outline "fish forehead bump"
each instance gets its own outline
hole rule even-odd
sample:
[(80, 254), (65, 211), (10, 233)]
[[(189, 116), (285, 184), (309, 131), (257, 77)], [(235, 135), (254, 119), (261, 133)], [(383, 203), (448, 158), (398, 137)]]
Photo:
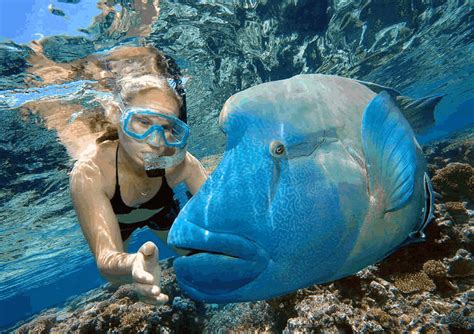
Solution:
[(375, 95), (371, 90), (354, 80), (337, 76), (317, 74), (303, 74), (288, 79), (260, 84), (237, 93), (229, 98), (225, 103), (219, 118), (219, 124), (224, 124), (230, 114), (247, 113), (266, 119), (276, 119), (280, 122), (290, 123), (297, 128), (304, 129), (311, 127), (311, 131), (327, 127), (342, 128), (346, 123), (359, 124), (363, 111), (369, 102)]

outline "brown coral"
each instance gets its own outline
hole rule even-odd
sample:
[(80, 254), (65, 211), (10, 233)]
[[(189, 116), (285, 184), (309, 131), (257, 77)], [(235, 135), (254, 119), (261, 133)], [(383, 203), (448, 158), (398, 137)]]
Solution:
[(445, 205), (446, 209), (455, 221), (457, 223), (468, 223), (469, 219), (469, 215), (463, 203), (459, 202), (446, 202)]
[(449, 276), (454, 277), (464, 277), (474, 275), (474, 259), (472, 256), (471, 252), (464, 249), (459, 249), (456, 254), (453, 258), (447, 260), (448, 272)]
[(396, 326), (396, 318), (391, 316), (380, 308), (375, 307), (375, 308), (370, 309), (367, 314), (367, 318), (370, 320), (374, 320), (378, 323), (387, 331), (388, 331)]
[(149, 324), (152, 313), (151, 309), (148, 307), (143, 307), (141, 304), (140, 307), (133, 307), (131, 312), (128, 312), (122, 315), (120, 319), (120, 324), (119, 328), (120, 328), (122, 332), (127, 332), (132, 333), (138, 331), (144, 331), (145, 329), (150, 327)]
[(423, 271), (429, 276), (433, 278), (445, 278), (447, 274), (447, 269), (442, 262), (435, 260), (429, 260), (423, 264)]
[(22, 334), (31, 333), (49, 333), (54, 325), (56, 321), (56, 317), (54, 316), (39, 316), (34, 322), (26, 324), (17, 329), (16, 333)]
[(430, 278), (425, 272), (419, 272), (415, 273), (412, 273), (400, 275), (395, 278), (394, 284), (397, 288), (404, 293), (410, 293), (418, 291), (433, 291), (436, 287), (434, 283)]
[(436, 190), (441, 193), (445, 201), (457, 201), (468, 200), (474, 198), (474, 169), (470, 164), (464, 163), (451, 163), (437, 172), (435, 176), (431, 179)]

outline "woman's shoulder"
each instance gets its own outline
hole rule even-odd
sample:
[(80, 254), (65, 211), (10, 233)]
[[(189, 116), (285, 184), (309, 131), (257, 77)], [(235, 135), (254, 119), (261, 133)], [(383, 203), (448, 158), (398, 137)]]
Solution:
[(173, 187), (182, 182), (188, 180), (186, 179), (192, 178), (197, 174), (204, 172), (204, 169), (198, 159), (196, 159), (191, 153), (187, 152), (183, 162), (173, 168), (167, 169), (166, 176), (168, 184)]
[(88, 158), (76, 161), (70, 175), (70, 179), (71, 189), (78, 188), (87, 188), (92, 187), (95, 189), (100, 188), (108, 194), (113, 191), (115, 183), (115, 154), (118, 142), (108, 141), (97, 145), (96, 152)]

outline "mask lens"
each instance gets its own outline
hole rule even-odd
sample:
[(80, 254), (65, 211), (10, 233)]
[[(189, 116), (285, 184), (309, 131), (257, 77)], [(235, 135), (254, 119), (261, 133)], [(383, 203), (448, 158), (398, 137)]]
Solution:
[(188, 130), (186, 125), (182, 125), (177, 121), (175, 121), (172, 127), (168, 129), (165, 130), (165, 134), (167, 142), (175, 144), (180, 143), (184, 140), (185, 140), (186, 135)]
[(134, 137), (141, 140), (146, 140), (156, 147), (163, 144), (176, 146), (185, 145), (189, 132), (189, 128), (186, 124), (175, 117), (148, 110), (130, 110), (128, 116), (123, 117), (123, 125), (125, 132)]
[(153, 126), (153, 122), (151, 118), (149, 116), (145, 115), (137, 114), (133, 114), (130, 118), (129, 122), (128, 123), (128, 130), (133, 132), (139, 135), (143, 135), (144, 134)]

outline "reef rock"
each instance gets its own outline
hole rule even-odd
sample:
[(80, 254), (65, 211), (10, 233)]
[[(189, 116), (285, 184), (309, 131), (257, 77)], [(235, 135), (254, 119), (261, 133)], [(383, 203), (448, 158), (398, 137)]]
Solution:
[(154, 306), (141, 302), (131, 285), (123, 285), (117, 288), (109, 284), (105, 286), (91, 291), (85, 295), (77, 297), (68, 303), (60, 310), (54, 309), (44, 311), (40, 316), (16, 329), (16, 333), (104, 333), (109, 332), (132, 333), (164, 333), (201, 332), (206, 318), (200, 314), (213, 314), (206, 310), (206, 305), (194, 302), (183, 296), (179, 296), (179, 288), (177, 287), (171, 260), (161, 261), (162, 271), (162, 287), (163, 291), (173, 297), (171, 303), (161, 306)]

